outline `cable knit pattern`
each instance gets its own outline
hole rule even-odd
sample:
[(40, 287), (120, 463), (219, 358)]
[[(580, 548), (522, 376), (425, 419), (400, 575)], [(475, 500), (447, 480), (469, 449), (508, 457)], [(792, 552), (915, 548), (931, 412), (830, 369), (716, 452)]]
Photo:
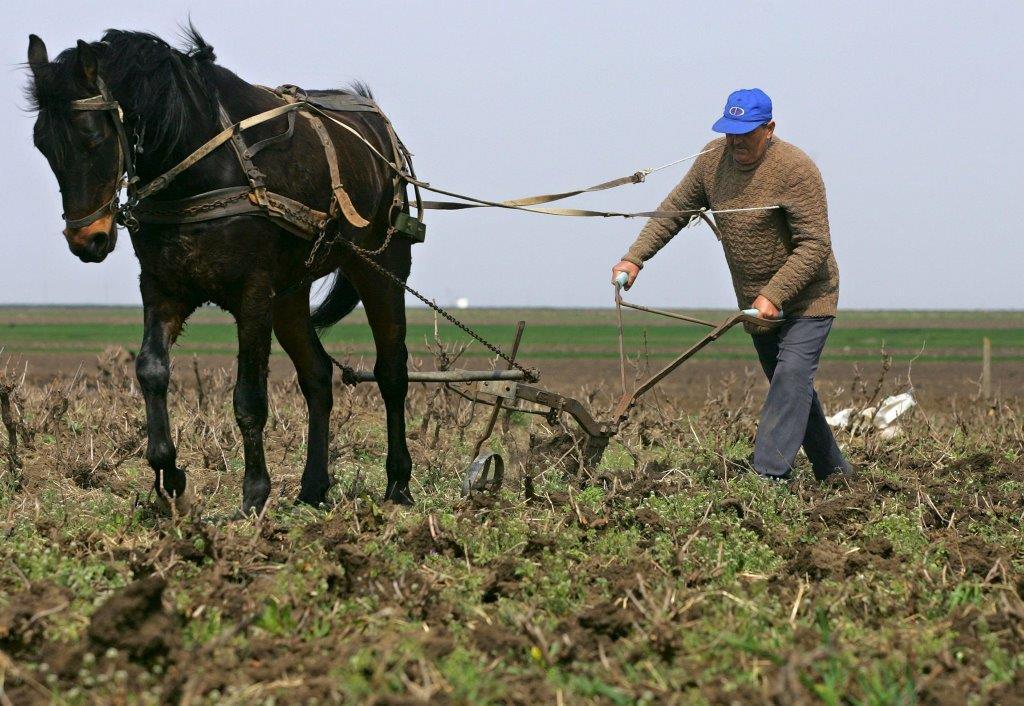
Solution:
[[(779, 209), (719, 214), (715, 217), (740, 308), (748, 308), (759, 294), (790, 315), (809, 316), (835, 316), (838, 301), (839, 275), (830, 240), (825, 189), (819, 170), (802, 150), (774, 137), (761, 161), (745, 169), (734, 162), (722, 137), (706, 145), (711, 151), (698, 158), (681, 182), (664, 200), (658, 210), (724, 209), (778, 205)], [(655, 255), (679, 230), (690, 222), (690, 218), (649, 219), (623, 259), (641, 265)]]

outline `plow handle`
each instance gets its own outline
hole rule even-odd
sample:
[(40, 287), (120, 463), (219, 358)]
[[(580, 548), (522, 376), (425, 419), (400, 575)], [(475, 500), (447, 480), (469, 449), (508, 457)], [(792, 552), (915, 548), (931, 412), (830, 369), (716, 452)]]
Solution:
[[(751, 308), (742, 310), (742, 313), (747, 316), (761, 318), (759, 310), (755, 308)], [(780, 308), (778, 315), (775, 319), (768, 319), (771, 320), (778, 320), (784, 318), (784, 313)]]

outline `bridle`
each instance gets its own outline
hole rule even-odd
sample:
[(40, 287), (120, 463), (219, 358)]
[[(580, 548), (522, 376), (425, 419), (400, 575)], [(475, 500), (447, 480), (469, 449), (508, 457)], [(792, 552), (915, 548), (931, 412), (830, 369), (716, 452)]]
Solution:
[[(130, 210), (135, 204), (133, 193), (137, 181), (133, 156), (138, 149), (138, 145), (133, 149), (129, 142), (123, 119), (123, 112), (120, 105), (113, 97), (104, 81), (97, 75), (96, 82), (100, 94), (88, 98), (71, 101), (71, 109), (77, 111), (98, 111), (109, 112), (114, 125), (118, 143), (118, 164), (114, 182), (114, 191), (111, 197), (101, 206), (87, 215), (79, 218), (67, 218), (66, 213), (62, 215), (68, 229), (77, 229), (85, 227), (109, 214), (114, 214), (116, 221), (134, 231), (138, 224)], [(128, 192), (128, 201), (124, 206), (120, 205), (119, 198), (122, 186), (126, 187)]]

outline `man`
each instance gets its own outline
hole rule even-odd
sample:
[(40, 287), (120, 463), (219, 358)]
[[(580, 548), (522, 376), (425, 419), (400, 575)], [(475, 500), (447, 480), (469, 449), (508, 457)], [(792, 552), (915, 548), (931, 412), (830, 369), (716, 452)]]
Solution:
[[(785, 317), (782, 324), (771, 330), (748, 328), (770, 386), (762, 411), (752, 461), (754, 472), (773, 479), (787, 478), (802, 444), (818, 479), (852, 471), (837, 445), (812, 384), (838, 305), (839, 272), (831, 247), (824, 185), (814, 162), (798, 148), (775, 137), (771, 100), (761, 89), (744, 89), (730, 94), (722, 116), (711, 128), (725, 136), (709, 143), (680, 183), (658, 208), (664, 211), (723, 210), (770, 206), (779, 208), (719, 213), (715, 218), (740, 308), (756, 308), (763, 318)], [(651, 218), (621, 261), (613, 267), (612, 278), (622, 271), (628, 274), (627, 290), (633, 284), (642, 267), (693, 217)]]

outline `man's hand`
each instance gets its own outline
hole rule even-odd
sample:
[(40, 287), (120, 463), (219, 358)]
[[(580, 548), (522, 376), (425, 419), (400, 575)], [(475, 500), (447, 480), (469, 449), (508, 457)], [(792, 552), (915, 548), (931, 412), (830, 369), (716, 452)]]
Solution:
[(629, 291), (640, 271), (640, 267), (631, 262), (623, 260), (612, 268), (612, 282), (614, 283), (615, 278), (619, 272), (627, 272), (628, 280), (624, 288)]
[(774, 319), (779, 317), (779, 310), (772, 302), (762, 295), (760, 295), (753, 301), (752, 308), (758, 309), (760, 318)]

